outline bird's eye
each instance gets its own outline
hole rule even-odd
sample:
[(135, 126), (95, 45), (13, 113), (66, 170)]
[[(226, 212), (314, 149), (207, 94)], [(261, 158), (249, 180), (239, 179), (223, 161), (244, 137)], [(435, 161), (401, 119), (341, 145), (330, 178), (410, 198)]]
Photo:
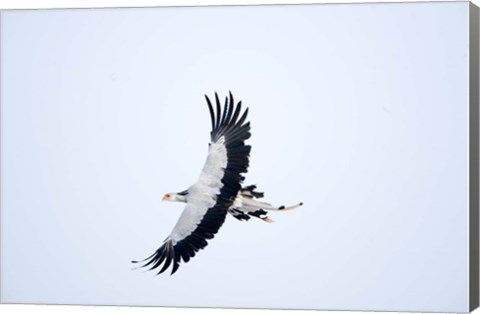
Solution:
[(170, 198), (172, 196), (170, 194), (166, 194), (165, 196), (166, 198)]

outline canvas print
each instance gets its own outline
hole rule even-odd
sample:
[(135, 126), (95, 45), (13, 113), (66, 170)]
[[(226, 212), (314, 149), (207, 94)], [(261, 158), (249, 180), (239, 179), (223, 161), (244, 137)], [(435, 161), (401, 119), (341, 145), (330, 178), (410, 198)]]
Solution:
[(287, 309), (386, 311), (469, 312), (478, 303), (478, 281), (472, 280), (478, 262), (478, 224), (478, 200), (475, 147), (478, 143), (478, 100), (478, 89), (472, 88), (479, 77), (472, 64), (478, 61), (474, 32), (478, 17), (469, 1), (447, 2), (127, 8), (26, 10), (3, 10), (0, 14), (1, 155), (0, 294), (1, 303)]

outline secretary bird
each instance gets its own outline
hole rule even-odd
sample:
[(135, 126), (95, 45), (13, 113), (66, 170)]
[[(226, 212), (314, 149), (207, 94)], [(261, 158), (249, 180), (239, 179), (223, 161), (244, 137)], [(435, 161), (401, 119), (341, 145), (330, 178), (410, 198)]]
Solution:
[(241, 187), (244, 179), (242, 174), (247, 172), (251, 147), (244, 142), (250, 138), (250, 122), (246, 122), (248, 112), (248, 108), (241, 114), (242, 105), (241, 101), (235, 105), (233, 97), (231, 93), (226, 97), (223, 112), (217, 93), (215, 93), (216, 107), (215, 111), (209, 98), (205, 95), (211, 118), (212, 130), (210, 134), (211, 139), (207, 158), (197, 182), (187, 189), (181, 192), (164, 194), (163, 201), (186, 202), (185, 208), (169, 236), (165, 240), (162, 246), (155, 251), (152, 255), (141, 261), (131, 261), (135, 263), (145, 263), (140, 267), (148, 267), (152, 270), (161, 267), (157, 275), (163, 273), (172, 265), (171, 275), (175, 273), (178, 269), (182, 260), (186, 263), (200, 250), (207, 246), (207, 241), (213, 238), (223, 224), (228, 213), (240, 220), (248, 220), (253, 216), (267, 222), (273, 221), (267, 216), (268, 211), (280, 211), (294, 209), (303, 205), (301, 202), (295, 205), (275, 207), (268, 203), (258, 200), (264, 197), (264, 192), (258, 192), (255, 185)]

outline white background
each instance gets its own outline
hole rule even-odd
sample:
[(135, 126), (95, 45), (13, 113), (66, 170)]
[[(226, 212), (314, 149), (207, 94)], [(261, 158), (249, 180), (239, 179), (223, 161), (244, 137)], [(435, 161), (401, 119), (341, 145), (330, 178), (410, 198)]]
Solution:
[[(229, 220), (215, 240), (195, 258), (195, 263), (182, 266), (180, 274), (168, 279), (170, 293), (173, 286), (185, 277), (183, 284), (178, 287), (185, 293), (185, 281), (209, 269), (213, 260), (229, 265), (245, 259), (246, 266), (253, 263), (249, 259), (251, 256), (265, 256), (260, 261), (261, 268), (241, 273), (236, 282), (246, 281), (236, 287), (243, 297), (248, 294), (242, 288), (252, 288), (250, 283), (255, 282), (253, 289), (263, 289), (258, 270), (268, 284), (275, 285), (279, 279), (294, 285), (295, 281), (313, 284), (321, 281), (311, 281), (312, 262), (307, 259), (312, 253), (298, 252), (299, 255), (307, 263), (297, 272), (281, 272), (288, 263), (284, 251), (299, 251), (298, 238), (326, 248), (326, 260), (322, 260), (329, 292), (350, 293), (347, 298), (360, 303), (349, 306), (343, 299), (336, 302), (346, 308), (364, 307), (388, 300), (377, 293), (391, 293), (391, 291), (375, 291), (370, 279), (377, 274), (379, 289), (390, 282), (398, 285), (392, 288), (411, 302), (425, 302), (425, 297), (415, 301), (415, 296), (401, 294), (413, 287), (409, 279), (425, 276), (424, 268), (418, 274), (397, 273), (398, 278), (388, 278), (390, 267), (379, 269), (377, 265), (423, 265), (432, 258), (437, 261), (427, 270), (438, 281), (436, 269), (444, 271), (451, 261), (427, 257), (427, 260), (402, 260), (397, 251), (399, 246), (389, 247), (393, 240), (405, 244), (405, 233), (413, 240), (419, 232), (434, 231), (423, 235), (426, 243), (439, 238), (435, 227), (430, 230), (424, 228), (432, 223), (427, 208), (421, 213), (390, 212), (388, 216), (383, 209), (393, 201), (413, 201), (432, 205), (439, 193), (448, 196), (447, 203), (436, 204), (445, 210), (437, 223), (449, 225), (455, 218), (462, 222), (462, 216), (450, 217), (448, 201), (467, 202), (450, 196), (456, 193), (460, 196), (466, 187), (441, 181), (429, 197), (417, 196), (404, 199), (388, 194), (400, 189), (403, 193), (416, 193), (430, 181), (432, 173), (438, 174), (440, 168), (442, 177), (452, 178), (452, 182), (461, 182), (458, 171), (450, 166), (465, 157), (466, 138), (458, 127), (466, 116), (451, 115), (453, 98), (466, 102), (466, 90), (463, 90), (467, 80), (448, 80), (449, 77), (461, 78), (467, 68), (457, 67), (464, 62), (462, 53), (469, 50), (451, 42), (450, 39), (467, 40), (457, 37), (454, 29), (444, 24), (439, 34), (451, 35), (446, 39), (444, 37), (429, 38), (418, 34), (418, 26), (399, 30), (395, 37), (411, 41), (411, 37), (419, 41), (411, 44), (425, 48), (420, 52), (407, 50), (401, 43), (391, 41), (392, 46), (379, 46), (380, 39), (391, 39), (393, 27), (401, 20), (396, 9), (397, 20), (383, 16), (392, 29), (376, 30), (375, 20), (365, 19), (360, 25), (368, 29), (355, 29), (340, 23), (337, 36), (326, 32), (323, 38), (333, 44), (322, 48), (317, 42), (310, 43), (312, 51), (301, 58), (290, 58), (290, 65), (284, 61), (299, 51), (299, 43), (305, 43), (309, 32), (304, 33), (305, 38), (297, 38), (294, 26), (277, 33), (281, 23), (265, 28), (264, 34), (250, 23), (251, 33), (258, 37), (253, 49), (238, 44), (246, 25), (240, 23), (231, 26), (238, 27), (238, 37), (218, 36), (216, 39), (199, 35), (217, 31), (220, 34), (232, 35), (227, 29), (182, 29), (184, 38), (189, 35), (198, 39), (194, 56), (191, 51), (185, 51), (186, 62), (176, 63), (182, 55), (161, 59), (164, 63), (152, 64), (159, 52), (167, 54), (157, 43), (134, 36), (135, 33), (130, 26), (148, 27), (151, 21), (147, 18), (127, 23), (128, 15), (119, 15), (125, 25), (112, 31), (105, 22), (111, 15), (102, 16), (104, 31), (109, 33), (109, 41), (105, 42), (103, 33), (89, 23), (82, 24), (82, 30), (76, 29), (79, 36), (68, 45), (68, 54), (63, 46), (52, 50), (52, 44), (63, 42), (57, 38), (46, 45), (49, 36), (34, 36), (37, 52), (35, 57), (47, 60), (48, 72), (34, 67), (40, 65), (35, 59), (26, 63), (21, 54), (15, 54), (17, 66), (24, 66), (29, 76), (19, 76), (18, 79), (50, 101), (44, 108), (37, 105), (33, 100), (19, 103), (29, 104), (31, 115), (26, 117), (23, 114), (25, 107), (17, 108), (18, 112), (6, 112), (19, 120), (10, 120), (6, 127), (24, 134), (23, 140), (35, 140), (29, 144), (8, 143), (8, 136), (2, 143), (18, 149), (17, 152), (32, 156), (22, 149), (36, 149), (35, 152), (48, 152), (44, 160), (27, 160), (31, 168), (25, 169), (25, 163), (16, 169), (9, 167), (4, 173), (16, 171), (12, 177), (30, 179), (34, 170), (42, 180), (47, 176), (55, 182), (18, 182), (23, 189), (27, 186), (31, 197), (17, 197), (28, 217), (14, 216), (23, 222), (31, 219), (30, 230), (37, 230), (36, 239), (48, 246), (53, 260), (40, 259), (32, 267), (31, 260), (24, 260), (23, 282), (18, 277), (9, 280), (21, 283), (18, 292), (25, 292), (23, 283), (33, 280), (30, 271), (39, 282), (45, 278), (54, 279), (56, 275), (60, 283), (70, 279), (73, 284), (68, 287), (78, 289), (76, 296), (89, 297), (89, 292), (81, 287), (93, 287), (88, 278), (74, 277), (88, 268), (97, 273), (108, 288), (115, 277), (117, 282), (126, 282), (115, 276), (125, 268), (112, 262), (122, 260), (128, 263), (131, 251), (146, 255), (165, 237), (154, 216), (164, 221), (166, 226), (172, 226), (180, 210), (173, 204), (160, 204), (158, 202), (164, 192), (179, 190), (192, 183), (205, 156), (201, 154), (190, 155), (188, 152), (205, 150), (206, 134), (208, 133), (208, 117), (201, 96), (213, 86), (219, 91), (231, 89), (241, 95), (246, 104), (256, 101), (251, 105), (251, 119), (254, 129), (251, 144), (254, 146), (249, 179), (266, 189), (268, 198), (277, 202), (297, 202), (296, 195), (305, 196), (300, 199), (316, 207), (305, 207), (300, 212), (282, 213), (273, 217), (277, 222), (268, 226), (261, 222), (242, 224)], [(136, 288), (140, 282), (147, 293), (160, 293), (162, 286), (159, 284), (147, 285), (154, 282), (149, 274), (128, 273), (128, 280), (133, 280), (126, 287), (118, 286), (109, 294), (104, 291), (90, 291), (93, 297), (109, 301), (104, 298), (123, 296), (119, 290)], [(456, 245), (466, 233), (447, 234), (452, 246), (438, 247), (434, 255), (463, 249)], [(286, 297), (302, 290), (283, 292), (288, 294), (282, 300), (272, 299), (272, 294), (259, 294), (248, 302), (268, 302), (282, 307), (282, 302), (289, 302)], [(58, 229), (46, 230), (41, 223), (52, 206), (58, 209), (53, 216), (59, 220)], [(338, 249), (341, 245), (370, 250), (381, 248), (392, 255), (376, 256), (370, 260), (367, 253)], [(98, 244), (105, 244), (82, 262), (74, 260), (77, 247), (87, 252)], [(396, 187), (378, 185), (388, 175), (382, 167), (394, 172), (399, 180)], [(446, 48), (445, 41), (458, 50), (441, 49), (434, 59), (427, 49), (432, 42), (441, 45), (436, 48)], [(433, 298), (448, 303), (451, 296), (443, 285)], [(414, 129), (405, 134), (405, 128), (399, 128), (406, 120), (412, 123), (409, 110), (415, 110)], [(148, 237), (151, 244), (145, 245), (144, 251), (137, 244), (145, 240), (146, 229), (155, 230), (151, 234), (158, 232), (158, 237)], [(425, 106), (424, 96), (435, 95), (435, 119), (430, 120), (434, 108)], [(47, 211), (39, 211), (31, 217), (30, 205), (45, 201)], [(409, 242), (406, 252), (422, 252), (422, 242)], [(410, 222), (414, 218), (415, 224), (407, 230), (399, 230), (398, 219)], [(414, 157), (401, 149), (410, 145), (413, 138), (417, 144)], [(75, 254), (56, 260), (58, 246)], [(88, 221), (89, 229), (79, 242), (78, 235), (84, 231), (73, 229)], [(44, 31), (40, 26), (56, 30), (55, 24), (39, 23), (32, 33)], [(352, 280), (347, 290), (336, 275), (340, 274)], [(365, 173), (369, 173), (374, 165), (375, 181), (365, 183)], [(23, 90), (15, 95), (24, 100), (36, 93)], [(312, 19), (296, 23), (296, 27), (308, 30)], [(283, 245), (268, 246), (268, 253), (259, 241), (274, 241)], [(59, 107), (69, 100), (74, 104), (77, 101), (86, 107)], [(363, 124), (359, 116), (366, 115), (378, 124)], [(74, 241), (58, 241), (59, 229)], [(308, 170), (307, 156), (321, 164)], [(231, 269), (216, 269), (222, 276), (232, 276)], [(433, 18), (432, 29), (442, 25), (440, 16)], [(69, 39), (69, 27), (55, 34)], [(426, 181), (412, 182), (412, 170)], [(63, 189), (64, 199), (47, 197)], [(460, 292), (461, 280), (452, 284), (451, 291)], [(98, 44), (89, 49), (82, 45), (82, 40)], [(434, 66), (444, 62), (453, 62), (443, 70)], [(233, 240), (242, 248), (228, 252)], [(51, 114), (62, 112), (62, 122), (52, 118)], [(391, 237), (379, 239), (374, 235), (389, 232)], [(258, 55), (256, 48), (260, 46), (269, 56)], [(37, 256), (46, 257), (44, 249), (32, 252)], [(303, 294), (302, 302), (312, 301), (312, 295)], [(64, 20), (75, 25), (75, 13)], [(321, 22), (329, 25), (336, 24), (326, 16)], [(342, 199), (342, 195), (358, 193), (355, 198)], [(68, 298), (73, 290), (65, 288), (63, 297)], [(129, 55), (130, 64), (123, 64), (122, 56)], [(378, 204), (371, 205), (372, 195), (378, 196)], [(372, 217), (381, 218), (381, 225), (372, 223)], [(250, 233), (244, 238), (238, 239), (247, 227)], [(166, 72), (176, 74), (166, 79), (160, 74)], [(89, 77), (88, 86), (84, 86), (81, 77)], [(146, 38), (162, 35), (153, 30)], [(88, 193), (88, 199), (78, 190), (78, 186)], [(369, 100), (367, 111), (360, 100)], [(443, 156), (431, 165), (432, 156)], [(452, 269), (452, 277), (458, 279), (457, 269)], [(187, 43), (169, 38), (182, 47)], [(137, 45), (122, 44), (126, 38)], [(278, 94), (279, 85), (289, 89)], [(316, 104), (336, 104), (333, 106), (315, 107)], [(331, 221), (341, 222), (349, 232)], [(76, 266), (81, 270), (70, 273), (68, 270)], [(322, 294), (322, 287), (315, 286), (316, 293)], [(25, 236), (23, 248), (32, 238)], [(354, 42), (344, 40), (347, 32)], [(199, 133), (189, 132), (194, 124)], [(311, 76), (298, 80), (303, 72)], [(278, 140), (272, 139), (271, 132), (278, 134)], [(186, 117), (172, 126), (177, 117)], [(198, 296), (206, 297), (196, 291), (191, 300)], [(255, 88), (247, 88), (255, 78)], [(63, 213), (62, 209), (69, 208), (74, 212)], [(318, 261), (319, 252), (315, 252), (313, 260)], [(371, 272), (362, 273), (366, 264)], [(45, 146), (34, 147), (46, 139)], [(82, 58), (88, 65), (75, 62)], [(305, 185), (306, 178), (315, 185)], [(243, 39), (251, 44), (252, 36)], [(204, 51), (199, 47), (206, 45), (210, 48)], [(47, 268), (52, 272), (34, 271)], [(213, 287), (202, 288), (211, 293)], [(401, 100), (409, 99), (408, 107)], [(272, 106), (276, 111), (272, 121)], [(217, 299), (210, 305), (220, 305)], [(322, 276), (322, 269), (314, 274)], [(161, 294), (171, 300), (172, 298), (163, 292)], [(330, 209), (319, 214), (319, 209)], [(129, 234), (126, 242), (121, 237)], [(250, 234), (261, 234), (261, 239)], [(182, 72), (179, 67), (184, 66), (187, 70)], [(292, 103), (298, 103), (292, 112)], [(105, 233), (105, 224), (111, 228)], [(56, 298), (63, 296), (55, 291)], [(363, 74), (370, 75), (370, 82)], [(162, 107), (155, 99), (162, 100)], [(18, 260), (14, 266), (22, 266)], [(168, 181), (158, 179), (166, 176)], [(413, 94), (404, 94), (406, 89)], [(33, 129), (24, 129), (25, 124)], [(347, 173), (350, 180), (344, 181)], [(65, 176), (74, 179), (65, 181)], [(389, 74), (388, 67), (394, 65)], [(310, 130), (318, 128), (312, 135)], [(14, 195), (4, 191), (3, 195)], [(145, 227), (139, 230), (137, 224)], [(292, 237), (291, 230), (297, 230)], [(357, 147), (362, 147), (364, 155)], [(135, 172), (130, 165), (135, 164)], [(8, 273), (3, 276), (8, 281)], [(53, 183), (56, 191), (51, 190)], [(347, 267), (337, 261), (343, 261)]]

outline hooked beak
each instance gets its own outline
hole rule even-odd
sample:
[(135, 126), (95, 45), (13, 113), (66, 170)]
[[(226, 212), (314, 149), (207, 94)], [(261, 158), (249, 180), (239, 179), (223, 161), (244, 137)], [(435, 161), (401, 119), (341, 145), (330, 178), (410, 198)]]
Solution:
[(163, 195), (162, 202), (167, 200), (167, 196), (165, 195), (164, 197)]

